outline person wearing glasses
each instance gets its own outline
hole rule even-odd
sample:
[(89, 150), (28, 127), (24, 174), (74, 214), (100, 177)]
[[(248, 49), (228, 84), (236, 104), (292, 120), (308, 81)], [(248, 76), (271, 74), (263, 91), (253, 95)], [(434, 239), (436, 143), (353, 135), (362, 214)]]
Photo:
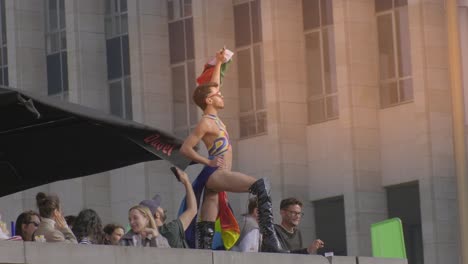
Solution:
[(166, 223), (165, 222), (167, 218), (167, 211), (161, 207), (161, 198), (159, 195), (155, 195), (152, 200), (144, 200), (140, 202), (140, 205), (148, 208), (151, 212), (154, 218), (159, 231), (168, 241), (171, 248), (189, 248), (185, 238), (185, 231), (191, 223), (197, 212), (197, 206), (193, 189), (187, 174), (183, 171), (175, 167), (178, 176), (178, 180), (184, 185), (186, 191), (187, 201), (187, 209), (181, 213), (178, 218)]
[(303, 247), (302, 235), (298, 227), (303, 216), (302, 207), (303, 206), (302, 202), (295, 198), (291, 197), (282, 200), (280, 204), (280, 214), (282, 219), (281, 224), (275, 224), (275, 229), (283, 248), (290, 250), (291, 253), (302, 254), (316, 254), (317, 250), (324, 246), (324, 242), (318, 238), (311, 244), (307, 248)]
[(21, 237), (23, 241), (34, 241), (34, 236), (33, 236), (39, 225), (41, 221), (40, 222), (40, 217), (38, 213), (31, 210), (23, 212), (19, 215), (16, 221), (15, 228), (16, 235)]
[[(191, 133), (185, 140), (180, 150), (189, 159), (205, 166), (193, 184), (198, 205), (200, 204), (201, 194), (204, 193), (201, 205), (201, 221), (197, 223), (193, 222), (187, 231), (186, 236), (190, 246), (193, 247), (197, 239), (197, 248), (205, 249), (222, 248), (229, 250), (234, 246), (240, 235), (239, 226), (228, 204), (226, 192), (246, 193), (250, 192), (258, 197), (259, 222), (260, 230), (263, 236), (263, 250), (270, 252), (284, 252), (274, 231), (273, 222), (272, 206), (269, 182), (264, 178), (260, 179), (238, 172), (232, 171), (233, 152), (226, 127), (219, 117), (217, 112), (224, 108), (224, 98), (220, 91), (221, 85), (221, 68), (225, 60), (226, 49), (224, 48), (216, 53), (215, 63), (210, 81), (200, 84), (193, 93), (193, 99), (203, 112), (203, 116)], [(213, 239), (215, 231), (215, 223), (218, 219), (221, 224), (222, 242), (213, 244)], [(196, 152), (194, 148), (201, 140), (207, 148), (209, 156), (205, 157)]]

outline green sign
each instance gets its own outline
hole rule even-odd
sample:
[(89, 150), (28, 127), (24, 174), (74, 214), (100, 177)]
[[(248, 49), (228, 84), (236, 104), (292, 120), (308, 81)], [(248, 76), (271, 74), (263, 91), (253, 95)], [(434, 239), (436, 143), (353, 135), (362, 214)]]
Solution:
[(371, 225), (371, 229), (372, 249), (373, 257), (388, 258), (399, 258), (406, 259), (406, 253), (402, 225), (400, 218), (393, 218), (381, 222), (375, 223)]

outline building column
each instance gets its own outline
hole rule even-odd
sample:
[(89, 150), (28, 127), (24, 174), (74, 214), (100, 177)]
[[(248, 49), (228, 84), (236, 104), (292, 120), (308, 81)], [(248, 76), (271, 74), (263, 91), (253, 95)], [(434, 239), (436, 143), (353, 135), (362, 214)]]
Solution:
[(5, 1), (6, 13), (8, 55), (9, 79), (10, 86), (42, 95), (47, 95), (47, 83), (45, 47), (45, 5), (43, 1), (26, 0), (28, 1)]
[(104, 0), (65, 0), (66, 16), (66, 27), (68, 67), (69, 93), (69, 101), (109, 113), (106, 58), (106, 54), (104, 20)]

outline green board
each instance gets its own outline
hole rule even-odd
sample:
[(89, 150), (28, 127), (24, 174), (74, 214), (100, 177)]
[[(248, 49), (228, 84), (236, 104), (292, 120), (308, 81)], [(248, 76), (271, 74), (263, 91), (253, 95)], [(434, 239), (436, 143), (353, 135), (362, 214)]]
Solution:
[(373, 257), (390, 258), (399, 258), (406, 259), (406, 253), (403, 233), (401, 220), (398, 218), (393, 218), (381, 222), (375, 223), (371, 225), (371, 231), (372, 247)]

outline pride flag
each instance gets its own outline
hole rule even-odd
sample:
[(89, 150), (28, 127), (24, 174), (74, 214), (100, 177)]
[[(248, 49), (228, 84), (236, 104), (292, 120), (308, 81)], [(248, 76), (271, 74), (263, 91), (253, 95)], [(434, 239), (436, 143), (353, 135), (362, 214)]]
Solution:
[[(216, 59), (215, 58), (205, 64), (204, 69), (201, 75), (196, 80), (198, 85), (208, 82), (211, 80), (214, 71), (214, 67), (216, 63)], [(223, 64), (221, 65), (220, 76), (220, 80), (221, 84), (226, 71), (229, 67), (229, 66), (232, 61), (233, 52), (227, 49), (225, 49), (225, 58)]]

